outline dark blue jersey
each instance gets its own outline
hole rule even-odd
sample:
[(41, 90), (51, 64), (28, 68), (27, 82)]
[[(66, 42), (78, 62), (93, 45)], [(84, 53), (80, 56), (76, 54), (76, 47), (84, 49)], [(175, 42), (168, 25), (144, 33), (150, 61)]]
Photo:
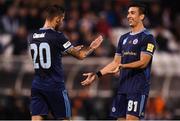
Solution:
[[(130, 32), (125, 34), (121, 36), (119, 41), (116, 53), (117, 54), (121, 56), (121, 63), (124, 64), (125, 64), (133, 62), (140, 60), (140, 55), (142, 52), (150, 55), (153, 56), (156, 46), (156, 42), (154, 38), (150, 32), (146, 29), (142, 31), (142, 32), (134, 34), (130, 33)], [(120, 82), (118, 90), (118, 93), (136, 93), (147, 94), (149, 93), (150, 85), (150, 73), (152, 61), (152, 57), (151, 59), (151, 60), (145, 69), (122, 69), (120, 72)]]
[(37, 31), (36, 31), (28, 36), (28, 40), (31, 54), (33, 62), (35, 73), (34, 79), (32, 83), (32, 88), (35, 88), (45, 90), (54, 90), (63, 89), (65, 88), (64, 83), (64, 77), (62, 64), (61, 60), (62, 56), (62, 53), (66, 51), (68, 48), (72, 47), (71, 43), (68, 40), (64, 35), (63, 33), (55, 31), (56, 30), (50, 29), (43, 29), (43, 28)]

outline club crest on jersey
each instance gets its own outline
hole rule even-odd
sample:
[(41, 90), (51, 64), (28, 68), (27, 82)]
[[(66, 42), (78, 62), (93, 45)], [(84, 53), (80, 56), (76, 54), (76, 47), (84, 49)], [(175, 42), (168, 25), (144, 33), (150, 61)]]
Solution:
[(133, 42), (134, 45), (138, 43), (138, 39), (134, 39)]
[(112, 107), (112, 112), (115, 112), (116, 110), (116, 108), (114, 107)]
[(127, 38), (123, 40), (123, 45), (125, 45), (127, 41)]

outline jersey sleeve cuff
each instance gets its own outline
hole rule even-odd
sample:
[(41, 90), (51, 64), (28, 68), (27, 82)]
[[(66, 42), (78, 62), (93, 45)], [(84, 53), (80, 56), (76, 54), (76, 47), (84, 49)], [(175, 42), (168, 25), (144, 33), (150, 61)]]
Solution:
[(145, 51), (140, 51), (143, 53), (153, 56), (153, 54), (149, 52)]
[(116, 52), (115, 54), (119, 56), (121, 56), (121, 54)]
[(65, 52), (69, 49), (75, 46), (72, 45), (70, 46), (63, 51)]

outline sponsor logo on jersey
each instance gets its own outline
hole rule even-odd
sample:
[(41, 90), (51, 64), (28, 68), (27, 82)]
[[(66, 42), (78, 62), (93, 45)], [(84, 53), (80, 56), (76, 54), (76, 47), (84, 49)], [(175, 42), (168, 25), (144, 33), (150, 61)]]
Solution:
[(68, 40), (64, 45), (63, 43), (63, 46), (65, 49), (69, 47), (71, 44)]
[(42, 33), (40, 34), (34, 33), (33, 36), (33, 38), (44, 38), (46, 33)]
[(146, 50), (150, 52), (153, 52), (154, 46), (153, 44), (149, 43), (148, 42), (147, 49)]
[(123, 51), (123, 56), (128, 56), (126, 55), (135, 56), (137, 55), (137, 53), (130, 51), (125, 51), (124, 53)]
[(133, 43), (134, 45), (138, 43), (138, 39), (134, 39), (136, 40), (133, 40)]

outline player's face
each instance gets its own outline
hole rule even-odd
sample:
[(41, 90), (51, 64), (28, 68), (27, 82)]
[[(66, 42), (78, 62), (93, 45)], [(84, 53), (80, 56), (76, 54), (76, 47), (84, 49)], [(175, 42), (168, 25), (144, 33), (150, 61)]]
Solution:
[(131, 27), (135, 27), (140, 21), (141, 23), (144, 17), (144, 15), (139, 13), (139, 8), (137, 7), (130, 7), (128, 11), (127, 19), (128, 19), (129, 24)]

